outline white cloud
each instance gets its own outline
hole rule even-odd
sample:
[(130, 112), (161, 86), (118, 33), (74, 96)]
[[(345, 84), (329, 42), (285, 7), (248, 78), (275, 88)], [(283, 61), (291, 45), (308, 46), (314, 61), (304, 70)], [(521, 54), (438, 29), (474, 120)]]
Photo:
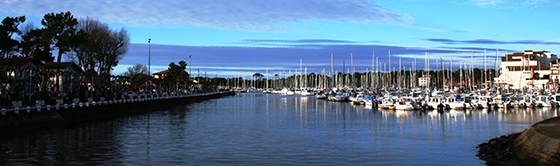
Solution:
[(556, 6), (560, 5), (560, 3), (549, 0), (471, 0), (475, 5), (482, 6), (505, 8), (536, 8), (552, 6)]
[(476, 4), (474, 5), (485, 6), (494, 6), (498, 4), (504, 3), (504, 0), (471, 0)]
[(99, 19), (104, 22), (113, 23), (122, 23), (129, 26), (200, 26), (227, 29), (237, 29), (255, 31), (269, 31), (279, 30), (283, 23), (295, 23), (310, 19), (345, 22), (372, 23), (402, 23), (410, 19), (408, 15), (402, 15), (377, 5), (367, 0), (277, 0), (272, 1), (258, 0), (177, 0), (164, 2), (149, 0), (132, 0), (110, 1), (88, 0), (46, 0), (42, 1), (28, 0), (2, 0), (0, 4), (4, 12), (41, 17), (45, 14), (52, 12), (71, 11), (75, 16), (80, 17), (88, 16)]

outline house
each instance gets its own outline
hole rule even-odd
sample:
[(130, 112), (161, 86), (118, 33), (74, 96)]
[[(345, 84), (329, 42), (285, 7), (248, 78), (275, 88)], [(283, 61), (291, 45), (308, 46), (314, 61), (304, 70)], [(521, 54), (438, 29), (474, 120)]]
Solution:
[[(534, 86), (538, 88), (544, 88), (548, 83), (549, 77), (552, 76), (558, 77), (557, 55), (553, 54), (549, 51), (540, 51), (526, 50), (521, 53), (516, 53), (508, 54), (502, 57), (501, 56), (500, 76), (497, 78), (495, 78), (495, 83), (501, 84), (505, 84), (510, 87), (514, 89), (519, 89), (526, 86)], [(556, 74), (552, 72), (556, 69)]]
[(39, 69), (43, 67), (45, 64), (35, 58), (29, 57), (17, 57), (15, 58), (0, 58), (0, 68), (5, 68), (8, 70), (2, 70), (2, 75), (9, 76), (3, 80), (0, 84), (1, 89), (0, 91), (0, 95), (13, 94), (18, 94), (24, 96), (21, 92), (16, 90), (18, 86), (20, 90), (22, 89), (26, 89), (29, 91), (26, 93), (34, 93), (35, 89), (30, 88), (31, 83), (29, 78), (33, 75), (33, 70), (17, 70), (19, 69), (26, 68)]
[[(157, 72), (152, 74), (155, 76), (153, 77), (155, 82), (161, 82), (166, 76), (170, 71), (168, 70)], [(185, 76), (189, 79), (187, 79), (182, 81), (182, 83), (178, 83), (177, 85), (177, 89), (187, 89), (187, 82), (192, 78), (188, 77), (190, 76), (188, 72), (184, 71)], [(161, 81), (156, 81), (159, 80)]]
[(60, 62), (60, 67), (58, 62), (45, 62), (45, 64), (44, 68), (47, 69), (56, 70), (54, 71), (61, 69), (59, 70), (65, 71), (69, 71), (73, 73), (83, 73), (84, 71), (78, 65), (73, 62)]
[[(159, 72), (153, 73), (154, 77), (152, 78), (157, 79), (164, 79), (164, 77), (165, 77), (168, 72), (169, 74), (169, 70), (163, 70), (165, 71), (161, 71)], [(184, 71), (184, 73), (187, 75), (185, 76), (189, 76), (188, 72)]]
[(425, 75), (423, 76), (419, 78), (418, 77), (418, 82), (419, 86), (424, 87), (429, 87), (430, 81), (431, 83), (432, 76), (430, 75)]
[[(83, 73), (84, 72), (78, 65), (73, 62), (45, 62), (44, 70), (45, 69), (56, 71), (68, 71), (77, 74)], [(60, 90), (64, 89), (65, 87), (69, 85), (66, 85), (62, 82), (58, 81), (58, 88)], [(50, 77), (49, 79), (54, 82), (57, 82), (56, 79), (56, 77)], [(64, 78), (64, 76), (60, 75), (59, 77), (58, 75), (58, 80), (63, 80)]]
[(45, 66), (45, 64), (35, 58), (31, 57), (19, 57), (15, 58), (0, 58), (0, 67), (5, 67), (9, 68), (10, 67), (21, 68), (25, 68), (30, 67), (36, 69), (37, 69), (41, 68)]

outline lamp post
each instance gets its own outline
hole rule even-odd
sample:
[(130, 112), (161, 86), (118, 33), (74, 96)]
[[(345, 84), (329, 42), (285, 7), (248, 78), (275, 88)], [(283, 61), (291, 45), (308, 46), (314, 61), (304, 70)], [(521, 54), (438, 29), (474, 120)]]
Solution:
[(150, 95), (152, 91), (151, 72), (151, 38), (148, 39), (149, 47), (149, 74), (148, 72), (149, 80), (149, 85)]
[(151, 65), (151, 39), (150, 37), (148, 41), (149, 45), (149, 75), (151, 75), (151, 67), (150, 69)]
[[(189, 74), (188, 72), (189, 76), (189, 81), (190, 83), (190, 78), (192, 73), (191, 72), (192, 67), (191, 60), (191, 56), (193, 55), (189, 55), (189, 65), (188, 63), (189, 69)], [(189, 85), (192, 86), (192, 85), (193, 84)]]

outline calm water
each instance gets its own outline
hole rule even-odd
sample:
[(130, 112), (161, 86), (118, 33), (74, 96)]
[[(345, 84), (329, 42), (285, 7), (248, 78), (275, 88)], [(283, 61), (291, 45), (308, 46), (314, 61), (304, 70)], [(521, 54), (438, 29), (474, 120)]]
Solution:
[(270, 165), (463, 165), (480, 165), (484, 163), (475, 156), (477, 152), (476, 145), (498, 136), (522, 131), (535, 122), (558, 115), (558, 110), (529, 109), (502, 111), (447, 111), (443, 113), (411, 111), (389, 111), (372, 109), (347, 103), (317, 100), (313, 97), (287, 96), (273, 94), (245, 93), (218, 99), (214, 99), (158, 111), (118, 118), (111, 120), (48, 129), (10, 136), (0, 136), (0, 165), (24, 165), (28, 164), (49, 165), (78, 165), (91, 164), (114, 165)]

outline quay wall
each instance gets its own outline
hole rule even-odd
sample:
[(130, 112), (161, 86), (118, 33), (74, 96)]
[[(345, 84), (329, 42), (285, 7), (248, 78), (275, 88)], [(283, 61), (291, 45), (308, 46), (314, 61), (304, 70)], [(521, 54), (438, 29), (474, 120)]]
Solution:
[(536, 123), (529, 128), (522, 132), (514, 142), (513, 147), (512, 147), (518, 161), (522, 165), (560, 165), (560, 140), (558, 127), (560, 127), (560, 117), (557, 117), (549, 119)]
[(136, 113), (144, 112), (185, 104), (192, 102), (230, 95), (235, 95), (235, 92), (227, 91), (225, 92), (219, 92), (196, 94), (147, 98), (139, 99), (118, 100), (77, 103), (49, 106), (33, 107), (6, 109), (2, 109), (0, 116), (0, 134), (13, 133), (71, 123), (77, 123), (106, 118), (111, 118)]

